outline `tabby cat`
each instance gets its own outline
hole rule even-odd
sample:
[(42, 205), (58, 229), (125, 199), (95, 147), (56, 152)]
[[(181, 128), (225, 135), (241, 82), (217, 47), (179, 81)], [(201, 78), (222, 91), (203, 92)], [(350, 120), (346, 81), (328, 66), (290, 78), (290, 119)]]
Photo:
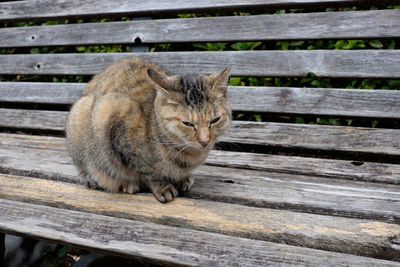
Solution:
[(231, 121), (231, 111), (227, 96), (227, 85), (229, 77), (230, 67), (221, 73), (204, 76), (196, 74), (169, 75), (159, 66), (138, 58), (132, 58), (120, 61), (94, 77), (87, 86), (81, 98), (74, 103), (69, 114), (67, 124), (67, 135), (69, 151), (78, 170), (81, 181), (90, 187), (101, 188), (111, 192), (122, 191), (128, 193), (135, 193), (142, 189), (149, 189), (159, 202), (165, 203), (175, 198), (179, 191), (188, 191), (195, 181), (190, 172), (203, 162), (217, 139), (228, 127)]

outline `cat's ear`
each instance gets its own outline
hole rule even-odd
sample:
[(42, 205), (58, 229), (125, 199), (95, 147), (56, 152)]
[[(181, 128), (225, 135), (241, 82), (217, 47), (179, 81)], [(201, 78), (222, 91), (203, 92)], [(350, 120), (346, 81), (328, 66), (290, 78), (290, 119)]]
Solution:
[(232, 67), (230, 66), (220, 73), (218, 74), (209, 75), (212, 86), (211, 90), (213, 95), (214, 95), (218, 98), (222, 97), (227, 98), (227, 92), (229, 79), (229, 75)]
[(166, 88), (169, 81), (169, 77), (165, 74), (158, 72), (152, 69), (147, 69), (147, 73), (150, 79), (149, 79), (155, 87), (158, 90), (164, 93), (169, 94), (169, 93)]

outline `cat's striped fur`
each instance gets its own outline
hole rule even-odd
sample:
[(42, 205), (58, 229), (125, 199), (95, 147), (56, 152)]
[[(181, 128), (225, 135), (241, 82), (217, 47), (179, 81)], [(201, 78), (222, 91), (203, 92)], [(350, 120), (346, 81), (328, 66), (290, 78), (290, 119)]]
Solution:
[(216, 140), (229, 126), (231, 119), (231, 111), (227, 98), (227, 85), (230, 67), (221, 73), (208, 76), (193, 74), (168, 76), (159, 66), (137, 58), (132, 58), (116, 63), (94, 77), (85, 90), (83, 96), (73, 105), (67, 121), (67, 137), (70, 154), (79, 170), (81, 179), (90, 186), (102, 188), (114, 192), (121, 190), (130, 193), (137, 192), (142, 189), (150, 189), (158, 200), (164, 203), (176, 197), (179, 190), (189, 190), (194, 181), (191, 171), (202, 163)]

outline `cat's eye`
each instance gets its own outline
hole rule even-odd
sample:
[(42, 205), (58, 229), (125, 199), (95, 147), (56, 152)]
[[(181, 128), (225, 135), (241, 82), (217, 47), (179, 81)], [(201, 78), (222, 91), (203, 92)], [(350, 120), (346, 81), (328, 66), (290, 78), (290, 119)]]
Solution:
[(186, 121), (182, 121), (183, 124), (189, 127), (194, 127), (194, 124), (190, 122)]
[(221, 116), (217, 117), (210, 121), (210, 125), (216, 123), (220, 120), (221, 117), (219, 117)]

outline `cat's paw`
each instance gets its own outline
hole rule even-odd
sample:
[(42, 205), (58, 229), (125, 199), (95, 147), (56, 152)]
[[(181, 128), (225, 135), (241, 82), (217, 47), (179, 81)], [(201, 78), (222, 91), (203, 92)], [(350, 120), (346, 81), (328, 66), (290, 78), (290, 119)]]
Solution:
[(140, 186), (136, 183), (124, 183), (122, 186), (122, 190), (125, 194), (126, 193), (132, 194), (140, 191)]
[(168, 184), (168, 185), (154, 189), (152, 190), (155, 197), (158, 201), (162, 203), (166, 203), (172, 200), (178, 195), (178, 191), (177, 190), (172, 184)]
[(195, 179), (193, 175), (190, 174), (182, 181), (180, 189), (182, 191), (189, 191), (194, 183)]

